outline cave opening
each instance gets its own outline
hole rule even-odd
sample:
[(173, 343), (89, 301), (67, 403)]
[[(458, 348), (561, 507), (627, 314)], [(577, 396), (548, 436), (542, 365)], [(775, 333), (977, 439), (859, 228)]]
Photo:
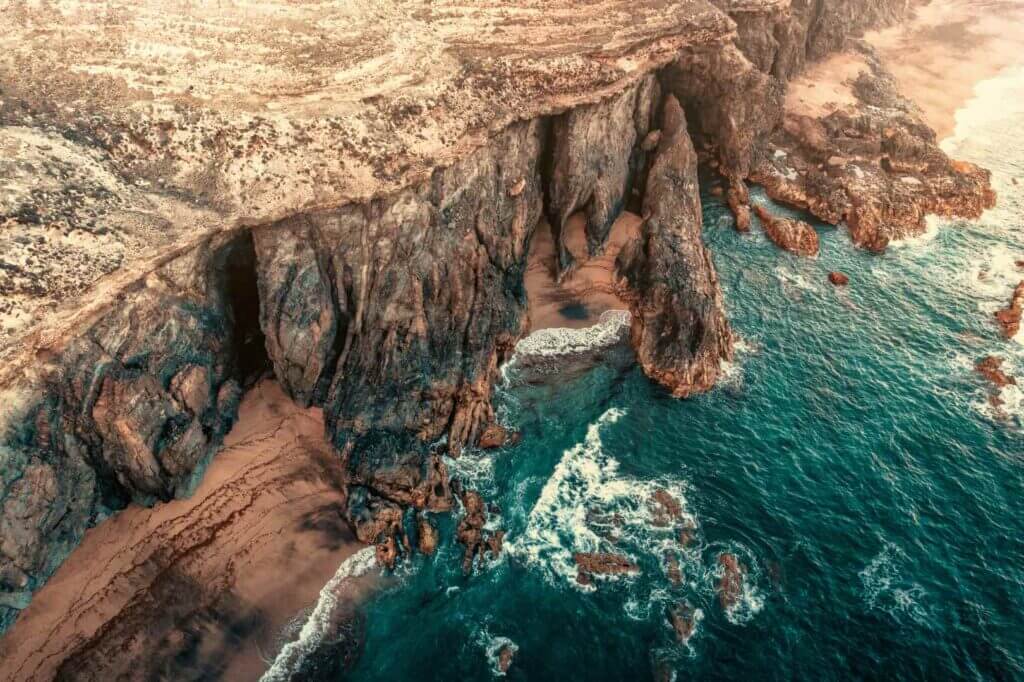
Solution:
[(260, 324), (260, 299), (257, 270), (257, 260), (253, 236), (251, 230), (244, 230), (240, 235), (225, 247), (220, 255), (225, 305), (230, 323), (230, 337), (231, 355), (239, 383), (247, 390), (272, 370), (272, 364), (266, 349), (265, 337)]

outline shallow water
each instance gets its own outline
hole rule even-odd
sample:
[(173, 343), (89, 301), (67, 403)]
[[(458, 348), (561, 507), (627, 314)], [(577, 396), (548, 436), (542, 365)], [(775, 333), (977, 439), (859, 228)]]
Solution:
[[(1004, 389), (1001, 412), (988, 405), (989, 386), (973, 371), (974, 361), (992, 352), (1007, 358), (1007, 371), (1024, 377), (1024, 344), (1001, 339), (991, 317), (1022, 276), (1013, 261), (1024, 256), (1024, 188), (1010, 184), (1014, 175), (1024, 183), (1024, 79), (1011, 73), (1001, 87), (989, 86), (961, 118), (951, 152), (992, 168), (1001, 204), (977, 224), (935, 224), (928, 235), (876, 257), (855, 249), (841, 231), (821, 226), (822, 256), (804, 260), (778, 251), (758, 232), (736, 234), (726, 211), (712, 196), (705, 197), (705, 233), (723, 284), (730, 318), (742, 340), (736, 362), (719, 388), (688, 402), (670, 399), (616, 351), (606, 351), (594, 366), (540, 383), (524, 381), (521, 370), (509, 367), (498, 401), (502, 419), (525, 435), (519, 445), (496, 454), (467, 453), (452, 468), (503, 510), (498, 523), (508, 531), (506, 551), (496, 563), (465, 578), (460, 571), (461, 547), (451, 544), (452, 520), (438, 519), (448, 540), (434, 558), (416, 557), (396, 584), (366, 604), (366, 650), (348, 678), (367, 680), (487, 679), (498, 674), (496, 653), (505, 643), (517, 647), (509, 679), (648, 679), (659, 665), (689, 676), (728, 679), (829, 679), (850, 676), (1024, 678), (1024, 404), (1017, 388)], [(640, 574), (581, 587), (575, 580), (572, 551), (622, 552), (640, 564)], [(683, 549), (676, 528), (656, 527), (648, 500), (661, 487), (680, 499), (697, 539)], [(715, 594), (720, 553), (733, 552), (747, 568), (742, 597), (732, 609), (723, 609)], [(685, 600), (698, 609), (696, 631), (686, 645), (678, 643), (666, 617), (669, 608)], [(675, 587), (666, 575), (665, 551), (678, 557), (684, 581)], [(826, 280), (831, 269), (848, 273), (852, 285), (835, 289)]]

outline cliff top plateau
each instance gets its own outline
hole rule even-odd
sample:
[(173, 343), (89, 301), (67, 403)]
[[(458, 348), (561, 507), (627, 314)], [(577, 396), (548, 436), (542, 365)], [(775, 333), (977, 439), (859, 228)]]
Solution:
[[(681, 49), (722, 40), (736, 30), (731, 18), (703, 0), (587, 0), (570, 3), (493, 0), (469, 3), (386, 0), (356, 0), (344, 3), (223, 1), (0, 2), (6, 28), (0, 36), (0, 249), (0, 353), (60, 306), (79, 317), (106, 297), (103, 292), (134, 280), (214, 230), (269, 222), (300, 211), (366, 200), (411, 184), (466, 154), (508, 123), (599, 99), (675, 57)], [(90, 306), (84, 310), (73, 300), (105, 275), (118, 272), (90, 296)]]

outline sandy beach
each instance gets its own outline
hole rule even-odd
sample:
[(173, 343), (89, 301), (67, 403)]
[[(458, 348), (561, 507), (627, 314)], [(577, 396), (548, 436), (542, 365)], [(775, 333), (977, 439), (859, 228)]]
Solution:
[[(921, 109), (925, 120), (936, 132), (940, 141), (953, 134), (956, 123), (956, 112), (972, 98), (977, 83), (995, 77), (1001, 70), (1024, 61), (1024, 3), (1008, 0), (934, 0), (917, 8), (913, 17), (906, 23), (866, 34), (864, 40), (876, 49), (886, 67), (894, 74), (902, 94), (916, 103)], [(860, 72), (867, 68), (863, 56), (853, 51), (836, 54), (809, 67), (801, 76), (790, 84), (786, 105), (787, 112), (819, 117), (855, 101), (850, 86)]]
[[(256, 680), (276, 651), (280, 631), (299, 612), (315, 604), (319, 592), (346, 558), (361, 549), (342, 518), (345, 491), (339, 459), (324, 442), (322, 413), (317, 409), (298, 409), (274, 382), (264, 381), (244, 398), (239, 419), (193, 497), (147, 508), (131, 506), (89, 531), (78, 547), (0, 642), (0, 680), (50, 680), (73, 672), (74, 679), (199, 679)], [(375, 578), (366, 576), (361, 587), (367, 590)]]
[(524, 283), (527, 292), (531, 332), (551, 328), (583, 328), (596, 324), (602, 313), (611, 310), (627, 310), (629, 306), (617, 295), (616, 257), (626, 244), (639, 237), (641, 217), (627, 211), (622, 214), (611, 227), (607, 241), (601, 253), (590, 257), (586, 248), (586, 218), (581, 212), (570, 216), (565, 225), (565, 243), (574, 260), (574, 265), (562, 275), (560, 281), (557, 275), (557, 252), (550, 225), (544, 219), (538, 226), (531, 243)]

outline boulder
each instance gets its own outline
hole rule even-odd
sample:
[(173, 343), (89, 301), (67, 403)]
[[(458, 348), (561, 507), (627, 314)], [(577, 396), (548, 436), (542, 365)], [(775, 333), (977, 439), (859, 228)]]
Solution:
[(1016, 287), (1011, 297), (1009, 305), (1005, 308), (1000, 310), (995, 313), (995, 318), (1002, 328), (1005, 338), (1013, 338), (1020, 329), (1022, 313), (1024, 310), (1024, 279)]
[(819, 248), (819, 241), (817, 233), (809, 224), (803, 221), (785, 218), (777, 218), (773, 216), (762, 206), (755, 206), (754, 210), (760, 220), (766, 234), (771, 241), (781, 248), (795, 254), (803, 256), (814, 256), (818, 254)]
[(744, 571), (736, 556), (730, 553), (723, 553), (718, 558), (721, 574), (717, 587), (717, 591), (720, 603), (723, 608), (728, 610), (737, 604), (742, 594)]
[(831, 283), (836, 286), (844, 286), (848, 285), (849, 281), (849, 277), (845, 274), (841, 272), (834, 271), (829, 273), (828, 278)]

